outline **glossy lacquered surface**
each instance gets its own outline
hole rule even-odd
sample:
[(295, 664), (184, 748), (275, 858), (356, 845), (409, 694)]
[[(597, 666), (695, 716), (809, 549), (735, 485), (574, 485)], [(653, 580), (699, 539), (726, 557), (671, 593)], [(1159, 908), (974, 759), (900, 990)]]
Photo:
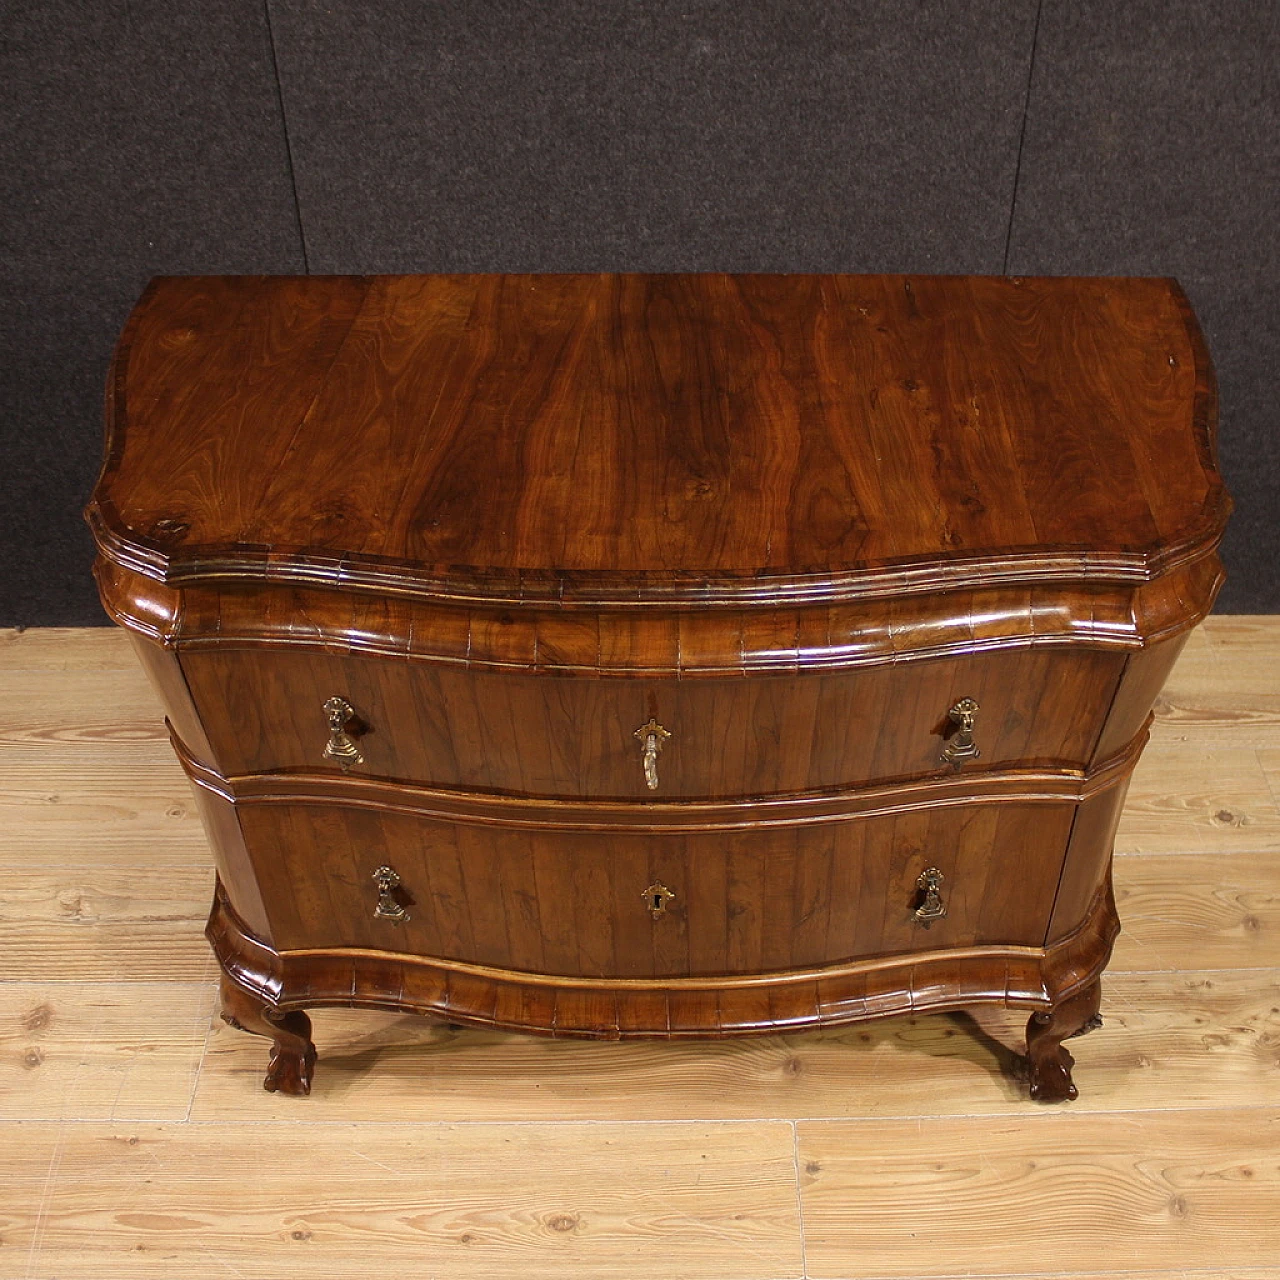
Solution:
[(1033, 1097), (1074, 1097), (1064, 1037), (1092, 1025), (1116, 923), (1109, 887), (1110, 845), (1153, 702), (1190, 628), (1209, 610), (1222, 577), (1216, 551), (1229, 506), (1213, 458), (1214, 376), (1192, 315), (1173, 282), (872, 277), (506, 276), (154, 281), (125, 330), (108, 390), (108, 459), (90, 507), (103, 605), (137, 637), (219, 861), (219, 892), (208, 931), (226, 976), (225, 1017), (274, 1040), (267, 1088), (306, 1092), (314, 1065), (306, 1005), (369, 1004), (542, 1033), (611, 1037), (740, 1034), (998, 1000), (1036, 1013), (1027, 1036)]
[(1212, 540), (1226, 515), (1222, 486), (1211, 456), (1211, 369), (1184, 297), (1172, 282), (935, 277), (563, 275), (155, 280), (125, 330), (107, 399), (112, 434), (106, 474), (92, 509), (101, 540), (143, 570), (186, 582), (225, 574), (479, 598), (609, 600), (758, 596), (761, 588), (828, 596), (876, 590), (888, 569), (1012, 560), (1033, 577), (1078, 570), (1084, 554), (1100, 574), (1131, 575)]
[[(973, 737), (981, 754), (966, 767), (975, 772), (1021, 762), (1028, 767), (1084, 768), (1089, 763), (1125, 662), (1121, 654), (1024, 650), (956, 659), (880, 665), (837, 674), (741, 676), (716, 680), (554, 678), (280, 650), (206, 648), (184, 657), (183, 669), (212, 751), (211, 761), (224, 775), (339, 768), (322, 756), (329, 736), (321, 707), (330, 696), (342, 696), (354, 711), (350, 728), (362, 758), (348, 769), (352, 775), (479, 790), (580, 797), (714, 797), (807, 791), (947, 771), (943, 753), (956, 728), (947, 711), (965, 696), (979, 703)], [(654, 786), (647, 789), (636, 731), (652, 715), (667, 730)]]

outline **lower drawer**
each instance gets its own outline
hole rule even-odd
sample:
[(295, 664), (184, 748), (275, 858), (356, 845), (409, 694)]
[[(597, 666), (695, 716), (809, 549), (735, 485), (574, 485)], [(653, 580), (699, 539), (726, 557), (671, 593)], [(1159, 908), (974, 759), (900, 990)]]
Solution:
[[(532, 973), (597, 977), (667, 977), (786, 970), (881, 954), (988, 944), (1043, 946), (1076, 805), (1068, 801), (960, 804), (817, 824), (741, 831), (581, 832), (484, 826), (334, 804), (267, 802), (239, 806), (242, 827), (277, 949), (356, 947), (419, 954)], [(942, 874), (938, 889), (945, 915), (931, 921), (921, 878), (931, 867)], [(377, 872), (391, 868), (399, 883), (380, 896)]]

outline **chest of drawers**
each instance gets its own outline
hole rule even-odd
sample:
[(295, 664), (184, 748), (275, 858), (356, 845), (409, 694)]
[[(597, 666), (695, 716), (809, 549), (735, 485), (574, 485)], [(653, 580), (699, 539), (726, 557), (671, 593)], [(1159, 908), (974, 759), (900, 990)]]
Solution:
[(1097, 1020), (1100, 976), (1118, 927), (1110, 889), (1110, 844), (1155, 698), (1189, 630), (1213, 605), (1228, 502), (1214, 461), (1215, 393), (1206, 351), (1184, 296), (1172, 281), (899, 277), (591, 275), (157, 279), (122, 335), (107, 391), (107, 460), (87, 513), (99, 550), (96, 572), (106, 610), (133, 634), (199, 802), (219, 871), (208, 934), (223, 971), (224, 1018), (273, 1040), (266, 1088), (307, 1093), (315, 1059), (306, 1007), (341, 1004), (412, 1010), (464, 1023), (591, 1037), (696, 1037), (795, 1030), (991, 1002), (1026, 1010), (1032, 1096), (1075, 1097), (1064, 1039)]

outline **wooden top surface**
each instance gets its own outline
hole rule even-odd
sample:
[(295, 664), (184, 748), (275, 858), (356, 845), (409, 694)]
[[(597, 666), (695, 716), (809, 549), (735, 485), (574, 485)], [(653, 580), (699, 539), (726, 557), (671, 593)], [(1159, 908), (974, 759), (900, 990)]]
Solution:
[(1212, 454), (1216, 396), (1207, 353), (1182, 292), (1172, 280), (967, 277), (648, 275), (159, 278), (150, 285), (124, 331), (108, 391), (109, 454), (88, 517), (109, 558), (173, 582), (243, 577), (369, 587), (447, 598), (573, 601), (831, 599), (981, 581), (1140, 580), (1212, 547), (1229, 509)]

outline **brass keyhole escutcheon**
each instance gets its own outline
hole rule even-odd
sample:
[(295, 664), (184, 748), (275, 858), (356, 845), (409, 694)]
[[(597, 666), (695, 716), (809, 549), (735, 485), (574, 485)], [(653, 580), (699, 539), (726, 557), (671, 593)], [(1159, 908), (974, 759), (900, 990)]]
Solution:
[(363, 764), (363, 757), (355, 741), (346, 730), (348, 725), (357, 718), (351, 704), (341, 697), (332, 696), (322, 706), (328, 723), (329, 737), (323, 752), (323, 760), (337, 762), (345, 773), (354, 764)]
[(641, 741), (643, 750), (642, 763), (645, 781), (649, 790), (657, 790), (659, 783), (657, 765), (658, 756), (667, 740), (673, 735), (667, 730), (651, 715), (648, 722), (635, 730), (633, 736)]
[(923, 900), (914, 912), (915, 919), (926, 929), (935, 921), (944, 918), (948, 912), (941, 896), (941, 886), (945, 878), (942, 872), (936, 867), (929, 867), (920, 874), (915, 885), (924, 895)]
[(668, 904), (676, 896), (674, 892), (659, 882), (655, 882), (643, 891), (642, 896), (652, 917), (656, 920), (666, 913)]
[(401, 877), (390, 867), (382, 864), (371, 874), (377, 886), (378, 897), (374, 912), (374, 917), (398, 923), (410, 920), (410, 915), (396, 893), (401, 884)]
[(959, 770), (964, 760), (977, 759), (981, 753), (974, 741), (974, 732), (977, 713), (980, 709), (979, 704), (972, 697), (963, 697), (948, 710), (948, 719), (955, 727), (955, 732), (945, 744), (941, 753), (941, 760)]

